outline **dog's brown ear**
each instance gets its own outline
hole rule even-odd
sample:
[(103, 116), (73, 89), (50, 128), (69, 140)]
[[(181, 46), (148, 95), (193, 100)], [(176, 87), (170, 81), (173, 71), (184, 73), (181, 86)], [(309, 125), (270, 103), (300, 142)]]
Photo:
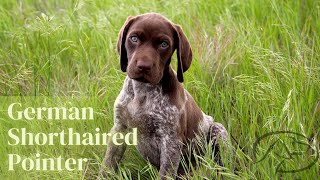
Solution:
[(127, 72), (126, 71), (128, 64), (127, 52), (126, 51), (125, 44), (127, 33), (129, 28), (133, 22), (135, 18), (134, 16), (129, 16), (124, 24), (121, 29), (118, 36), (117, 46), (117, 50), (120, 56), (120, 61), (121, 69), (123, 72)]
[(176, 44), (177, 52), (178, 67), (177, 72), (177, 77), (179, 81), (179, 82), (183, 82), (184, 78), (183, 79), (183, 74), (186, 70), (187, 71), (191, 64), (192, 58), (192, 51), (188, 40), (184, 34), (180, 26), (176, 25), (175, 24), (176, 38), (178, 38), (174, 41), (178, 43)]

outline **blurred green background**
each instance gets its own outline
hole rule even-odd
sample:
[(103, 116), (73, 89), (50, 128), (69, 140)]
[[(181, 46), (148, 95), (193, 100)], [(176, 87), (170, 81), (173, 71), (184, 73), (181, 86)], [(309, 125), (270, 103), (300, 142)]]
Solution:
[[(0, 153), (4, 163), (0, 167), (0, 178), (9, 179), (96, 179), (106, 146), (100, 146), (32, 147), (17, 146), (13, 147), (7, 145), (7, 129), (14, 127), (29, 127), (34, 132), (53, 132), (71, 127), (83, 132), (95, 132), (96, 126), (108, 133), (113, 123), (113, 104), (122, 86), (125, 74), (121, 72), (116, 51), (116, 43), (119, 30), (128, 16), (151, 12), (159, 12), (175, 23), (181, 25), (192, 46), (194, 56), (192, 66), (185, 74), (184, 86), (193, 96), (204, 112), (213, 116), (215, 120), (224, 124), (231, 136), (230, 141), (231, 149), (222, 152), (225, 166), (222, 175), (226, 179), (317, 179), (320, 175), (319, 161), (308, 169), (294, 173), (280, 173), (275, 170), (283, 159), (271, 152), (265, 160), (258, 163), (254, 161), (253, 145), (257, 138), (268, 132), (284, 130), (300, 133), (309, 138), (300, 143), (307, 144), (311, 147), (299, 156), (286, 161), (282, 166), (289, 169), (299, 169), (314, 159), (319, 152), (320, 112), (320, 20), (320, 2), (311, 0), (239, 0), (203, 1), (180, 0), (166, 1), (157, 0), (147, 1), (130, 1), (86, 0), (70, 1), (62, 0), (52, 1), (31, 0), (21, 1), (1, 0), (0, 5), (0, 77), (1, 113), (7, 113), (5, 99), (9, 96), (44, 96), (55, 99), (55, 104), (60, 104), (60, 99), (73, 98), (78, 99), (79, 104), (89, 104), (95, 109), (95, 120), (74, 122), (54, 121), (24, 121), (18, 122), (10, 120), (1, 115), (0, 122), (2, 128)], [(27, 157), (34, 156), (37, 148), (49, 157), (63, 156), (68, 157), (86, 157), (91, 158), (84, 171), (28, 171), (18, 170), (13, 172), (8, 171), (7, 154), (15, 152)], [(113, 178), (118, 179), (157, 179), (157, 172), (139, 156), (134, 147), (129, 147), (121, 164), (120, 171)], [(218, 178), (215, 170), (223, 168), (217, 166), (209, 155), (203, 158), (202, 167), (194, 170), (192, 179), (209, 179)], [(302, 149), (299, 144), (290, 144), (285, 138), (277, 137), (290, 149)], [(262, 154), (266, 152), (272, 140), (261, 143), (258, 149)], [(274, 146), (272, 150), (285, 151), (282, 147)]]

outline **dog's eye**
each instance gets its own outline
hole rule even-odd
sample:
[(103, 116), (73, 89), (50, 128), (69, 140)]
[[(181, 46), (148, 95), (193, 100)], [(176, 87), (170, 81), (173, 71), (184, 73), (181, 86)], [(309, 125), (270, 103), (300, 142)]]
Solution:
[(135, 35), (134, 35), (130, 37), (131, 41), (134, 42), (138, 42), (138, 37)]
[(167, 41), (162, 41), (160, 45), (161, 48), (167, 48), (169, 45)]

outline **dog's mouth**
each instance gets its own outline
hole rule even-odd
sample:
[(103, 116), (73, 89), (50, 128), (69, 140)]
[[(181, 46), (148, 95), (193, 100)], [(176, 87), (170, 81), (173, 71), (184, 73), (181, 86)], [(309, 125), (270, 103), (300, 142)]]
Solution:
[(156, 71), (154, 70), (147, 72), (141, 72), (135, 69), (131, 69), (129, 68), (127, 72), (127, 74), (130, 78), (135, 80), (139, 82), (148, 83), (154, 85), (158, 84), (160, 80), (159, 77), (160, 77)]
[(140, 82), (149, 83), (150, 83), (150, 80), (147, 79), (149, 79), (147, 75), (146, 74), (134, 73), (128, 73), (128, 74), (130, 78)]
[(152, 79), (153, 78), (144, 74), (137, 76), (131, 76), (128, 74), (130, 78), (139, 82), (146, 83), (148, 83), (154, 85), (158, 84), (160, 82), (156, 82)]
[(149, 82), (146, 78), (142, 77), (138, 77), (140, 78), (132, 78), (135, 80), (140, 82), (149, 83)]

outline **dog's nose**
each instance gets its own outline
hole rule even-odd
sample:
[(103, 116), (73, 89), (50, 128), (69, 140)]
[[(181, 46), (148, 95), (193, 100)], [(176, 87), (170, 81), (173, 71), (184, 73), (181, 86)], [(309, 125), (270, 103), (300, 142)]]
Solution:
[(138, 61), (137, 63), (137, 67), (140, 72), (146, 71), (150, 71), (152, 66), (152, 63), (148, 61)]

